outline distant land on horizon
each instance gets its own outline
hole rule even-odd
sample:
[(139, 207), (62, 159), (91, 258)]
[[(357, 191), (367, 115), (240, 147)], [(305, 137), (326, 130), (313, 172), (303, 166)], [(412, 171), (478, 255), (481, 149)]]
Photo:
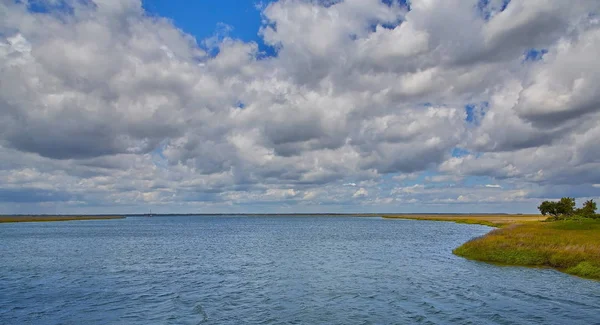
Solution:
[(81, 217), (108, 216), (137, 217), (145, 217), (150, 216), (154, 217), (177, 216), (372, 216), (395, 215), (478, 215), (535, 215), (537, 214), (521, 213), (169, 213), (165, 214), (161, 213), (154, 213), (150, 214), (146, 213), (147, 214), (0, 214), (0, 217), (27, 217), (31, 216), (42, 217), (54, 217), (58, 216)]

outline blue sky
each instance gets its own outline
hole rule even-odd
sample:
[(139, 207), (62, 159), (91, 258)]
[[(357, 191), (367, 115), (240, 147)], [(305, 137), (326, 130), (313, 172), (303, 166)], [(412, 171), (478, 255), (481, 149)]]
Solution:
[(253, 1), (66, 0), (49, 3), (17, 1), (0, 2), (0, 12), (7, 13), (0, 25), (0, 69), (9, 83), (0, 83), (0, 213), (131, 213), (152, 211), (168, 213), (213, 212), (535, 212), (540, 201), (574, 195), (579, 201), (600, 196), (600, 150), (595, 141), (600, 135), (600, 67), (594, 54), (600, 51), (600, 4), (592, 1), (569, 4), (561, 0), (433, 0), (387, 1), (377, 0), (313, 1), (303, 0)]
[(194, 1), (174, 0), (170, 1), (156, 0), (145, 0), (142, 5), (148, 14), (171, 19), (177, 27), (194, 36), (199, 42), (216, 34), (227, 31), (226, 36), (248, 42), (256, 42), (264, 52), (268, 50), (259, 35), (259, 31), (262, 24), (261, 8), (267, 5), (269, 1), (228, 0), (214, 1)]

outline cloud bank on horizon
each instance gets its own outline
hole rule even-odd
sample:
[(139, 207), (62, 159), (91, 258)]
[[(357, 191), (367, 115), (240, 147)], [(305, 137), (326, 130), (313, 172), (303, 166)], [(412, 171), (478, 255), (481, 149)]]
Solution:
[(75, 213), (144, 212), (150, 207), (159, 212), (275, 212), (356, 211), (441, 212), (533, 212), (540, 200), (567, 196), (591, 198), (600, 196), (600, 9), (600, 0), (414, 0), (408, 1), (356, 0), (334, 1), (283, 0), (261, 4), (262, 27), (257, 32), (261, 43), (227, 37), (227, 27), (213, 36), (201, 40), (177, 28), (174, 21), (146, 12), (140, 0), (79, 0), (28, 1), (0, 0), (0, 213)]

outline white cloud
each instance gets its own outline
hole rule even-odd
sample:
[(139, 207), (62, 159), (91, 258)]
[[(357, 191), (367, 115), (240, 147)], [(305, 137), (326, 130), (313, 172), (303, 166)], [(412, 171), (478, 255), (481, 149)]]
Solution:
[(264, 195), (279, 198), (290, 198), (294, 197), (299, 194), (293, 189), (281, 190), (283, 189), (268, 189)]
[[(477, 0), (411, 1), (411, 11), (397, 4), (389, 6), (378, 0), (345, 0), (325, 6), (313, 1), (289, 0), (260, 5), (265, 23), (260, 32), (265, 42), (278, 48), (276, 57), (260, 58), (258, 44), (227, 38), (230, 28), (222, 25), (214, 37), (198, 42), (168, 20), (146, 14), (139, 0), (64, 2), (74, 10), (66, 11), (48, 4), (48, 12), (30, 13), (25, 2), (0, 2), (0, 70), (4, 81), (0, 85), (0, 180), (5, 212), (15, 210), (11, 205), (32, 190), (31, 201), (50, 200), (95, 206), (158, 204), (189, 207), (256, 202), (299, 201), (350, 204), (349, 198), (367, 196), (382, 204), (421, 202), (426, 204), (523, 201), (571, 191), (584, 198), (598, 194), (600, 152), (596, 143), (600, 133), (600, 67), (594, 54), (600, 52), (600, 2), (588, 0), (569, 3), (559, 0), (513, 0), (502, 10), (502, 1), (488, 1), (482, 8)], [(477, 188), (458, 184), (449, 191), (443, 183), (458, 183), (471, 177), (480, 177), (490, 184)], [(439, 173), (425, 178), (425, 185), (392, 188), (399, 182), (417, 179), (424, 171)], [(540, 61), (524, 61), (524, 54), (531, 49), (548, 50)], [(477, 106), (473, 122), (466, 121), (466, 104)], [(451, 153), (456, 146), (469, 150), (469, 154), (452, 158)]]
[(449, 182), (454, 183), (458, 182), (462, 180), (462, 177), (455, 175), (436, 175), (434, 176), (429, 176), (424, 179), (428, 182), (437, 183)]
[(303, 197), (303, 200), (308, 200), (306, 201), (312, 200), (316, 198), (317, 198), (317, 193), (313, 191), (307, 191)]
[(486, 184), (485, 187), (488, 188), (501, 188), (503, 187), (497, 184)]
[(368, 191), (366, 189), (362, 188), (358, 189), (353, 195), (354, 198), (363, 197), (365, 197), (369, 195)]

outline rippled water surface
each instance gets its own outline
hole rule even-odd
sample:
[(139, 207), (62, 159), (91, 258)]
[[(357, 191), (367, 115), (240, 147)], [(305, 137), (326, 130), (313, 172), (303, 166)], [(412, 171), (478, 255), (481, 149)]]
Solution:
[(0, 224), (0, 324), (356, 324), (600, 324), (600, 282), (581, 279), (550, 270), (495, 266), (466, 260), (452, 255), (451, 250), (472, 237), (486, 234), (488, 227), (440, 222), (338, 217), (220, 217), (160, 217), (113, 220), (39, 223)]

